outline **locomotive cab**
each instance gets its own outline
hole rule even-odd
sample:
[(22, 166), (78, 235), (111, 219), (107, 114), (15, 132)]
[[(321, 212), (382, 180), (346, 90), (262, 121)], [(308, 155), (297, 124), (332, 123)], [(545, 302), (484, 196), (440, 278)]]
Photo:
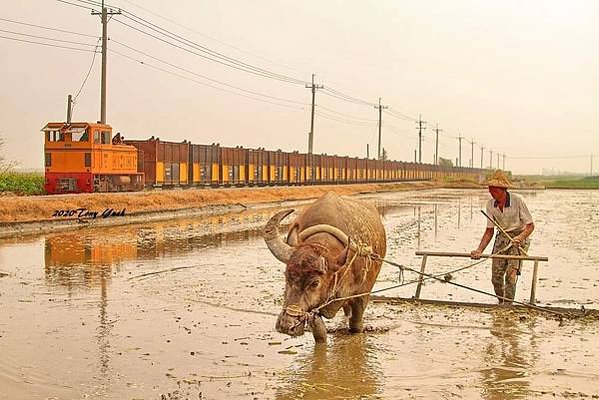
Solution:
[(143, 174), (138, 165), (138, 152), (135, 147), (123, 144), (119, 135), (113, 140), (112, 129), (109, 125), (80, 122), (67, 124), (60, 122), (53, 122), (46, 125), (42, 130), (45, 136), (45, 191), (51, 194), (68, 193), (122, 191), (143, 190)]

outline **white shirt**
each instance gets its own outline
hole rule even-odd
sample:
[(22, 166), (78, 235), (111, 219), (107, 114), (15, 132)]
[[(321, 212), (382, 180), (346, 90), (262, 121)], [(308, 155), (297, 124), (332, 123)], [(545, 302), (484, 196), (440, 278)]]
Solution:
[[(533, 219), (521, 195), (507, 192), (508, 197), (502, 213), (502, 211), (500, 210), (496, 200), (492, 198), (487, 202), (486, 209), (487, 214), (492, 218), (507, 232), (523, 229), (526, 225), (533, 222)], [(487, 220), (487, 228), (493, 228), (494, 226), (492, 222)]]

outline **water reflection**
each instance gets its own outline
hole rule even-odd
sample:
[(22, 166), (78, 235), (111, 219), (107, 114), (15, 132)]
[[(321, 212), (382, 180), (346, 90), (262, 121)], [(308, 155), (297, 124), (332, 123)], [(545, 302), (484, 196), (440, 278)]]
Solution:
[(139, 261), (138, 267), (151, 269), (155, 262), (144, 265), (143, 261), (161, 258), (190, 257), (188, 253), (208, 247), (219, 247), (233, 241), (241, 241), (246, 242), (261, 234), (260, 230), (251, 228), (240, 232), (222, 232), (209, 235), (205, 232), (216, 230), (215, 226), (227, 226), (244, 223), (251, 227), (252, 223), (240, 222), (238, 215), (231, 218), (221, 217), (200, 221), (181, 221), (73, 232), (47, 235), (44, 239), (44, 275), (46, 284), (54, 292), (62, 292), (66, 288), (67, 295), (71, 298), (74, 292), (85, 292), (86, 304), (95, 304), (97, 318), (93, 338), (97, 347), (96, 372), (94, 376), (100, 392), (108, 392), (114, 376), (111, 345), (114, 340), (113, 330), (118, 321), (112, 302), (116, 296), (109, 290), (113, 279), (118, 280), (118, 273), (126, 262)]
[(416, 215), (417, 221), (417, 251), (420, 251), (421, 243), (421, 206), (414, 207), (417, 209), (417, 217)]
[(470, 210), (470, 220), (474, 219), (473, 218), (473, 200), (472, 196), (469, 196)]
[(436, 202), (434, 205), (434, 236), (435, 242), (437, 241), (438, 229), (438, 206)]
[[(513, 315), (507, 315), (500, 313), (491, 315), (492, 323), (490, 330), (492, 337), (486, 349), (485, 360), (488, 365), (495, 365), (481, 371), (484, 398), (490, 400), (507, 400), (527, 398), (530, 394), (530, 377), (528, 371), (533, 368), (538, 357), (538, 349), (533, 326), (529, 333), (519, 330), (518, 319)], [(534, 325), (533, 320), (529, 324)]]
[[(207, 227), (206, 221), (196, 222), (183, 221), (181, 222), (161, 223), (145, 226), (132, 226), (94, 231), (76, 232), (49, 235), (45, 237), (45, 277), (48, 284), (69, 287), (77, 286), (88, 287), (102, 286), (106, 281), (110, 282), (112, 272), (118, 272), (122, 263), (128, 261), (175, 257), (180, 258), (193, 251), (210, 247), (219, 247), (228, 242), (235, 241), (246, 241), (262, 234), (259, 229), (252, 228), (238, 232), (223, 232), (206, 235)], [(215, 220), (222, 225), (230, 222), (221, 217)]]
[(460, 229), (461, 223), (461, 198), (458, 198), (457, 213), (457, 229)]
[(293, 399), (332, 399), (365, 398), (378, 394), (381, 390), (381, 383), (378, 377), (383, 376), (376, 358), (377, 351), (372, 344), (372, 338), (362, 334), (336, 336), (328, 346), (315, 346), (313, 353), (297, 359), (294, 364), (301, 367), (296, 374), (289, 377), (289, 385), (280, 388), (276, 394), (276, 399), (280, 400)]
[(97, 329), (96, 339), (98, 343), (100, 380), (105, 387), (108, 382), (109, 373), (110, 351), (110, 343), (111, 331), (114, 323), (108, 320), (108, 309), (107, 276), (110, 274), (107, 268), (103, 268), (100, 279), (101, 279), (101, 297), (99, 307), (100, 312), (99, 317), (99, 325)]

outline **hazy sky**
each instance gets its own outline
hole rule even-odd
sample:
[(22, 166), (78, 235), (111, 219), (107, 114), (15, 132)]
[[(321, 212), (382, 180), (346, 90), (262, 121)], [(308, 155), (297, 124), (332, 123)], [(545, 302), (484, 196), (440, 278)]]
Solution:
[[(468, 166), (473, 138), (475, 167), (480, 165), (480, 144), (496, 153), (506, 153), (506, 167), (517, 173), (540, 173), (543, 167), (588, 173), (591, 153), (599, 154), (599, 1), (593, 0), (496, 0), (461, 0), (281, 1), (115, 0), (109, 3), (129, 12), (109, 22), (109, 48), (121, 54), (109, 53), (107, 122), (128, 138), (142, 139), (155, 135), (162, 139), (250, 147), (306, 151), (310, 119), (310, 106), (251, 94), (204, 79), (199, 75), (255, 93), (308, 104), (311, 92), (301, 84), (283, 82), (236, 70), (167, 44), (122, 24), (153, 32), (129, 19), (134, 15), (207, 48), (256, 67), (307, 82), (315, 72), (318, 84), (374, 104), (379, 98), (393, 110), (428, 122), (423, 145), (423, 162), (433, 162), (435, 123), (444, 131), (440, 135), (439, 156), (454, 159), (458, 156), (458, 134), (462, 134), (462, 164)], [(43, 139), (40, 130), (46, 122), (65, 120), (67, 95), (78, 93), (92, 62), (93, 53), (37, 45), (0, 38), (0, 72), (2, 87), (0, 98), (0, 133), (5, 139), (5, 152), (26, 168), (43, 168)], [(53, 0), (4, 1), (0, 18), (91, 35), (81, 36), (0, 21), (1, 36), (92, 50), (102, 32), (99, 17), (90, 15), (90, 10)], [(371, 106), (344, 101), (318, 90), (314, 152), (365, 157), (367, 142), (376, 154), (378, 111)], [(392, 159), (413, 160), (418, 138), (414, 121), (394, 117), (385, 111), (383, 118), (383, 144)], [(99, 119), (101, 58), (98, 53), (88, 80), (77, 100), (73, 120), (95, 121)], [(82, 43), (90, 46), (45, 40), (5, 31)], [(525, 159), (521, 157), (571, 157), (560, 159)], [(485, 166), (489, 165), (489, 153), (485, 149)], [(595, 159), (594, 171), (599, 171), (599, 157)]]

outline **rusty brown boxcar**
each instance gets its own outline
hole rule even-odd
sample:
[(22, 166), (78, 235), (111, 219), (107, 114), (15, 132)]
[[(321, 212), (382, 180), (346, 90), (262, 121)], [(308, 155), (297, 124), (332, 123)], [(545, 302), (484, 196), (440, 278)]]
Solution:
[(126, 140), (125, 143), (136, 147), (143, 155), (143, 163), (145, 182), (145, 187), (178, 186), (188, 186), (189, 144), (186, 140), (183, 143), (162, 141), (158, 138), (151, 138), (146, 140)]
[(301, 154), (297, 151), (295, 152), (289, 153), (289, 184), (296, 185), (303, 184), (305, 180), (306, 168), (306, 154)]
[(320, 178), (319, 183), (327, 184), (332, 181), (333, 167), (333, 157), (326, 154), (321, 155)]
[(350, 157), (344, 156), (338, 156), (338, 182), (341, 183), (345, 183), (348, 181), (347, 176), (347, 166), (349, 158)]
[(321, 178), (321, 168), (322, 156), (315, 154), (306, 154), (306, 182), (309, 184), (315, 184), (320, 182)]
[(246, 184), (246, 168), (247, 150), (239, 146), (234, 148), (221, 147), (221, 176), (220, 183), (223, 185), (235, 185), (237, 186)]
[(220, 144), (213, 144), (209, 145), (202, 145), (190, 144), (189, 149), (189, 161), (190, 165), (188, 169), (189, 176), (188, 181), (189, 184), (195, 186), (216, 186), (219, 184), (220, 162)]
[(288, 184), (289, 180), (288, 175), (289, 153), (284, 152), (280, 150), (274, 151), (267, 151), (268, 157), (268, 162), (269, 172), (268, 181), (269, 185), (281, 185)]
[(268, 155), (264, 148), (260, 148), (256, 149), (248, 149), (246, 156), (247, 158), (246, 162), (247, 168), (247, 184), (252, 185), (263, 185), (268, 184)]
[(357, 168), (358, 158), (356, 157), (348, 157), (346, 163), (346, 181), (352, 183), (357, 181)]

